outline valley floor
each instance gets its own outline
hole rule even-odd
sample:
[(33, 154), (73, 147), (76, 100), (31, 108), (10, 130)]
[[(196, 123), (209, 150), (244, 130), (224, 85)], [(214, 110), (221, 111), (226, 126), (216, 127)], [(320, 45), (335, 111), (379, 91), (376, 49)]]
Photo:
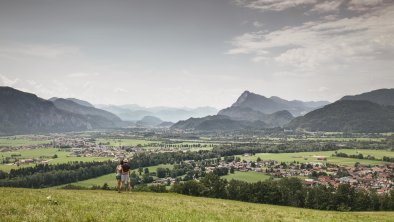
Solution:
[(321, 211), (269, 205), (247, 203), (227, 200), (192, 197), (175, 194), (139, 193), (118, 193), (114, 191), (108, 191), (40, 189), (0, 188), (0, 221), (227, 221), (322, 221), (394, 221), (394, 212), (353, 212), (349, 213), (326, 211)]

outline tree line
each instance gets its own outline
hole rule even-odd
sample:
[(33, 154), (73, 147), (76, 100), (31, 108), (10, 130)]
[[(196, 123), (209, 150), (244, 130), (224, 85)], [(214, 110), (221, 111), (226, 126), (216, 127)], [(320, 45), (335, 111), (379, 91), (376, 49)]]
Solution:
[(45, 165), (39, 164), (34, 167), (21, 168), (16, 170), (12, 170), (6, 177), (0, 180), (0, 187), (13, 187), (36, 188), (42, 188), (60, 185), (79, 181), (97, 177), (106, 174), (113, 172), (116, 166), (116, 164), (110, 161), (104, 162), (88, 162), (84, 163), (80, 162), (71, 162), (66, 164), (50, 165)]
[(393, 157), (383, 156), (382, 159), (378, 159), (371, 155), (364, 156), (364, 155), (360, 153), (358, 154), (348, 154), (341, 152), (337, 153), (332, 155), (338, 157), (350, 158), (361, 159), (376, 160), (380, 160), (386, 162), (394, 162), (394, 158)]
[(313, 187), (306, 187), (301, 180), (297, 178), (284, 178), (280, 180), (270, 180), (254, 183), (250, 183), (234, 180), (227, 181), (212, 173), (208, 173), (205, 177), (198, 181), (193, 180), (177, 183), (172, 187), (171, 191), (182, 194), (187, 195), (236, 200), (248, 202), (289, 206), (322, 210), (347, 211), (367, 211), (394, 210), (394, 189), (389, 193), (379, 195), (374, 191), (367, 191), (355, 188), (347, 184), (340, 184), (337, 189), (320, 185)]

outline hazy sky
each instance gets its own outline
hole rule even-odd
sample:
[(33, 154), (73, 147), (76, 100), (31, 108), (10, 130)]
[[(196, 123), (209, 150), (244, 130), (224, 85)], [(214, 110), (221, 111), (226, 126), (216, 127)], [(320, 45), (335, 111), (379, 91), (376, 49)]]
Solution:
[(245, 89), (267, 96), (279, 96), (286, 99), (317, 100), (335, 100), (347, 94), (354, 94), (380, 88), (394, 88), (394, 0), (149, 0), (0, 0), (0, 85), (6, 85), (37, 94), (44, 98), (55, 97), (74, 97), (102, 104), (129, 104), (134, 103), (147, 106), (212, 106), (220, 108), (231, 105)]

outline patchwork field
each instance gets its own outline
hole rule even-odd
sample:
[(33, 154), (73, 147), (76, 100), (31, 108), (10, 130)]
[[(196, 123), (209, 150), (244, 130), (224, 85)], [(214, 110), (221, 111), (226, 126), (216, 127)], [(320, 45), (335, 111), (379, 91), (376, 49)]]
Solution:
[(46, 144), (50, 143), (50, 140), (38, 138), (29, 137), (19, 136), (14, 136), (10, 137), (0, 137), (0, 147), (3, 146), (8, 146), (15, 147), (20, 146), (37, 145)]
[(376, 222), (391, 221), (394, 217), (394, 212), (338, 212), (322, 211), (242, 202), (218, 199), (203, 198), (186, 196), (170, 193), (163, 194), (157, 193), (123, 193), (119, 194), (114, 191), (107, 191), (43, 189), (34, 190), (28, 189), (0, 188), (0, 217), (2, 221), (99, 221), (186, 221), (197, 222), (206, 221), (222, 221), (226, 222), (233, 221), (280, 221), (284, 222), (291, 221), (307, 221), (334, 222), (339, 221), (368, 222), (372, 221)]
[(139, 139), (96, 139), (96, 143), (98, 144), (102, 143), (103, 144), (108, 144), (108, 142), (110, 146), (135, 146), (140, 145), (142, 146), (147, 145), (151, 143), (162, 143), (159, 141), (154, 141)]
[(233, 174), (229, 173), (228, 175), (224, 176), (221, 177), (228, 180), (229, 180), (233, 179), (252, 183), (255, 182), (262, 181), (266, 180), (270, 178), (270, 176), (259, 172), (249, 171), (250, 172), (245, 172), (235, 171), (235, 173)]
[[(238, 155), (243, 160), (252, 161), (256, 161), (259, 156), (263, 160), (275, 160), (279, 162), (290, 162), (297, 161), (301, 163), (312, 162), (327, 162), (335, 164), (344, 165), (348, 166), (353, 165), (357, 162), (364, 164), (372, 164), (370, 165), (382, 164), (385, 162), (377, 160), (357, 159), (351, 158), (333, 157), (332, 155), (336, 151), (322, 151), (318, 152), (309, 152), (287, 153), (259, 153), (255, 155), (251, 156), (246, 156)], [(375, 158), (381, 158), (384, 156), (394, 157), (394, 151), (378, 150), (365, 150), (361, 149), (357, 150), (353, 149), (342, 149), (337, 151), (338, 153), (341, 152), (349, 154), (357, 154), (361, 153), (365, 156), (370, 155), (375, 156)], [(317, 156), (323, 156), (327, 157), (327, 161), (317, 160)]]
[[(90, 162), (95, 161), (104, 161), (109, 160), (112, 158), (104, 157), (69, 157), (70, 152), (66, 149), (50, 148), (39, 148), (35, 149), (20, 150), (13, 152), (0, 152), (0, 158), (3, 159), (7, 157), (11, 157), (13, 155), (18, 155), (17, 157), (21, 159), (34, 158), (42, 157), (46, 157), (50, 158), (57, 154), (57, 158), (51, 159), (49, 160), (49, 164), (55, 164), (71, 162), (76, 161)], [(12, 169), (17, 169), (18, 165), (4, 164), (0, 164), (0, 170), (8, 172)], [(33, 166), (36, 164), (23, 164), (18, 167), (25, 167)]]

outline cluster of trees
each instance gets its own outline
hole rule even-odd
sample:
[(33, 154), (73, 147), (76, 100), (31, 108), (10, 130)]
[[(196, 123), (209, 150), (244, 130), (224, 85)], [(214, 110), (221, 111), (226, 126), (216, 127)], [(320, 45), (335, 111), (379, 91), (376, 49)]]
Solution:
[(225, 145), (218, 147), (213, 148), (212, 152), (216, 153), (217, 155), (224, 156), (241, 155), (247, 153), (253, 154), (260, 153), (286, 153), (301, 152), (324, 151), (331, 151), (339, 149), (334, 143), (325, 143), (313, 141), (300, 141), (294, 142), (287, 142), (279, 144), (261, 144), (257, 143), (251, 144), (253, 143), (247, 144), (237, 144)]
[(342, 152), (338, 152), (340, 153), (333, 154), (334, 156), (339, 157), (349, 158), (362, 159), (374, 160), (377, 159), (373, 156), (369, 155), (365, 156), (362, 154), (361, 153), (357, 154), (347, 154)]
[(386, 162), (394, 162), (394, 158), (392, 157), (383, 156), (382, 160)]
[(153, 166), (161, 164), (174, 164), (188, 160), (193, 160), (197, 161), (215, 158), (220, 158), (220, 155), (215, 152), (200, 150), (202, 151), (193, 152), (187, 151), (189, 152), (184, 152), (180, 151), (176, 152), (152, 153), (147, 152), (143, 153), (138, 153), (133, 157), (133, 161), (129, 163), (132, 169), (136, 169), (140, 167), (144, 167)]
[(0, 180), (0, 187), (14, 187), (37, 188), (41, 188), (55, 186), (80, 181), (104, 175), (113, 172), (116, 166), (116, 164), (110, 161), (105, 162), (71, 162), (66, 164), (50, 165), (44, 165), (40, 164), (33, 167), (29, 167), (12, 170), (10, 172), (6, 177)]
[[(332, 155), (335, 155), (333, 156), (348, 158), (362, 159), (375, 160), (379, 160), (373, 156), (369, 155), (365, 156), (362, 154), (361, 153), (357, 154), (348, 154), (340, 152)], [(383, 156), (383, 158), (381, 160), (385, 162), (394, 162), (394, 158), (392, 157)]]
[(366, 211), (389, 210), (394, 210), (394, 191), (388, 194), (379, 195), (375, 192), (356, 189), (347, 184), (342, 184), (336, 189), (324, 186), (306, 187), (300, 179), (296, 178), (284, 178), (280, 180), (271, 180), (254, 183), (250, 183), (234, 180), (228, 181), (210, 173), (199, 181), (192, 180), (175, 184), (172, 188), (172, 192), (188, 195), (237, 200), (256, 203), (272, 204), (324, 210), (351, 211)]

